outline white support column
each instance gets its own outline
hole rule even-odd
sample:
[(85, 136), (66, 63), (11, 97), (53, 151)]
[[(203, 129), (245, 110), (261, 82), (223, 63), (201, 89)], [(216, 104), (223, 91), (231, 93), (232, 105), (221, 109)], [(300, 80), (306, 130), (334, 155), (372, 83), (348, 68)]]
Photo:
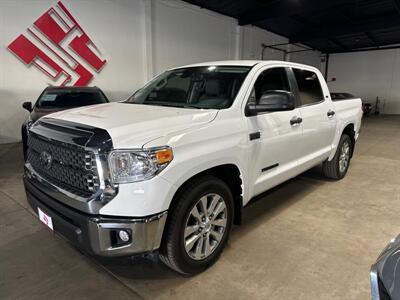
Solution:
[(243, 59), (243, 27), (239, 25), (236, 25), (235, 28), (235, 59), (238, 60)]
[(290, 61), (291, 59), (291, 55), (290, 51), (292, 51), (292, 44), (288, 44), (286, 45), (286, 49), (287, 53), (286, 51), (284, 59), (286, 61)]
[(144, 41), (143, 42), (145, 63), (144, 78), (145, 83), (153, 77), (155, 72), (154, 67), (153, 36), (154, 36), (153, 31), (153, 21), (154, 13), (153, 15), (154, 5), (154, 0), (142, 0), (144, 9), (143, 20), (143, 37)]

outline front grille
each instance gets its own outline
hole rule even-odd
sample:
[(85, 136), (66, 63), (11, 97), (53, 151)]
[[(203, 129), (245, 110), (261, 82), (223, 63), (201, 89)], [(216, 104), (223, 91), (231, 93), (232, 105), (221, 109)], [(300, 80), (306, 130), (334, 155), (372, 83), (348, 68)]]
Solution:
[(28, 147), (27, 160), (38, 174), (53, 184), (77, 195), (84, 197), (88, 197), (99, 189), (99, 180), (95, 157), (94, 153), (86, 150), (81, 147), (57, 141), (49, 141), (37, 135), (30, 134), (28, 138)]

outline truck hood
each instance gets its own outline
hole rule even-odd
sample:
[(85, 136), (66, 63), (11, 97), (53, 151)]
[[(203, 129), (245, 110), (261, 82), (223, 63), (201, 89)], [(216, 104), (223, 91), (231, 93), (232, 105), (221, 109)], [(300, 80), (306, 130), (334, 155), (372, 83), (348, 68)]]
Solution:
[(180, 108), (159, 106), (143, 105), (127, 103), (107, 103), (62, 111), (51, 114), (45, 117), (68, 121), (92, 126), (104, 129), (108, 131), (113, 141), (114, 148), (140, 148), (146, 143), (150, 141), (175, 132), (178, 132), (210, 122), (217, 116), (217, 110), (206, 110), (193, 108)]

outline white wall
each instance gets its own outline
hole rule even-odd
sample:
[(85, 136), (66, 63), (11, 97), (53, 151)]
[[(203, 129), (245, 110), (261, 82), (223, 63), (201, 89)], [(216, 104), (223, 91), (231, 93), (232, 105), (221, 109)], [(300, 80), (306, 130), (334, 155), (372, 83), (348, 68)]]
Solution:
[[(318, 51), (304, 51), (300, 52), (295, 52), (290, 54), (290, 56), (289, 60), (293, 62), (303, 63), (304, 64), (311, 65), (318, 68), (322, 71), (321, 60), (321, 53)], [(292, 46), (292, 51), (304, 50), (303, 48)]]
[(336, 81), (329, 83), (331, 91), (338, 91), (349, 92), (358, 96), (365, 100), (374, 104), (377, 96), (384, 101), (384, 108), (382, 101), (381, 112), (388, 114), (400, 114), (400, 50), (396, 49), (393, 50), (385, 50), (361, 52), (347, 53), (330, 55), (329, 68), (328, 67), (329, 78), (336, 77)]
[[(244, 59), (257, 60), (261, 58), (261, 45), (262, 43), (270, 45), (276, 44), (287, 43), (288, 39), (270, 32), (261, 29), (257, 27), (251, 26), (246, 26), (243, 28), (242, 53), (242, 58)], [(284, 60), (284, 55), (282, 51), (266, 48), (264, 51), (264, 60)], [(284, 47), (281, 48), (284, 49)]]
[(170, 67), (198, 62), (214, 60), (235, 59), (235, 31), (236, 21), (231, 18), (224, 17), (218, 14), (190, 5), (179, 2), (168, 1), (156, 1), (154, 6), (153, 15), (153, 44), (155, 73), (159, 73)]
[[(145, 80), (143, 59), (144, 55), (143, 44), (143, 30), (144, 24), (142, 16), (143, 5), (142, 1), (119, 0), (117, 6), (115, 2), (104, 0), (90, 1), (72, 0), (62, 1), (68, 9), (102, 52), (103, 56), (108, 62), (101, 71), (90, 84), (101, 87), (110, 98), (120, 99), (127, 96)], [(0, 1), (0, 117), (0, 143), (16, 141), (20, 139), (20, 126), (29, 114), (20, 107), (23, 101), (35, 101), (47, 84), (53, 81), (34, 66), (27, 67), (7, 49), (7, 45), (11, 42), (20, 34), (25, 33), (27, 28), (50, 7), (56, 5), (57, 1), (43, 0), (38, 1), (20, 0), (18, 1)]]
[[(236, 20), (180, 1), (169, 0), (61, 0), (102, 52), (103, 58), (107, 59), (107, 63), (102, 70), (89, 84), (99, 86), (114, 101), (124, 99), (151, 77), (170, 67), (203, 61), (234, 59), (260, 59), (261, 44), (286, 43), (287, 39), (253, 26), (239, 27)], [(0, 143), (16, 141), (20, 139), (20, 126), (28, 115), (21, 107), (22, 102), (29, 100), (34, 101), (46, 85), (52, 81), (33, 66), (28, 68), (6, 49), (7, 45), (28, 28), (36, 19), (57, 2), (52, 0), (0, 0)], [(319, 67), (319, 52), (304, 52), (291, 56), (294, 61), (307, 63)], [(282, 52), (266, 49), (263, 59), (283, 59)]]

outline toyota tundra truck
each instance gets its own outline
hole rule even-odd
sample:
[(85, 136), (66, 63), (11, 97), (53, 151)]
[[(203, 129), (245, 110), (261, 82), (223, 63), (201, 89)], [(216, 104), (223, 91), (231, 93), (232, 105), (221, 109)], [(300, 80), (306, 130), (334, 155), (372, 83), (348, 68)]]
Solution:
[(171, 69), (154, 78), (125, 101), (89, 106), (58, 112), (39, 119), (28, 130), (28, 150), (24, 173), (24, 183), (28, 201), (43, 223), (89, 254), (100, 256), (132, 256), (155, 252), (167, 266), (182, 274), (195, 274), (204, 270), (217, 260), (228, 240), (232, 226), (241, 223), (242, 209), (251, 199), (321, 163), (324, 176), (338, 180), (346, 175), (359, 133), (362, 115), (361, 99), (332, 102), (327, 85), (319, 70), (313, 67), (284, 61), (223, 61), (197, 64)]

